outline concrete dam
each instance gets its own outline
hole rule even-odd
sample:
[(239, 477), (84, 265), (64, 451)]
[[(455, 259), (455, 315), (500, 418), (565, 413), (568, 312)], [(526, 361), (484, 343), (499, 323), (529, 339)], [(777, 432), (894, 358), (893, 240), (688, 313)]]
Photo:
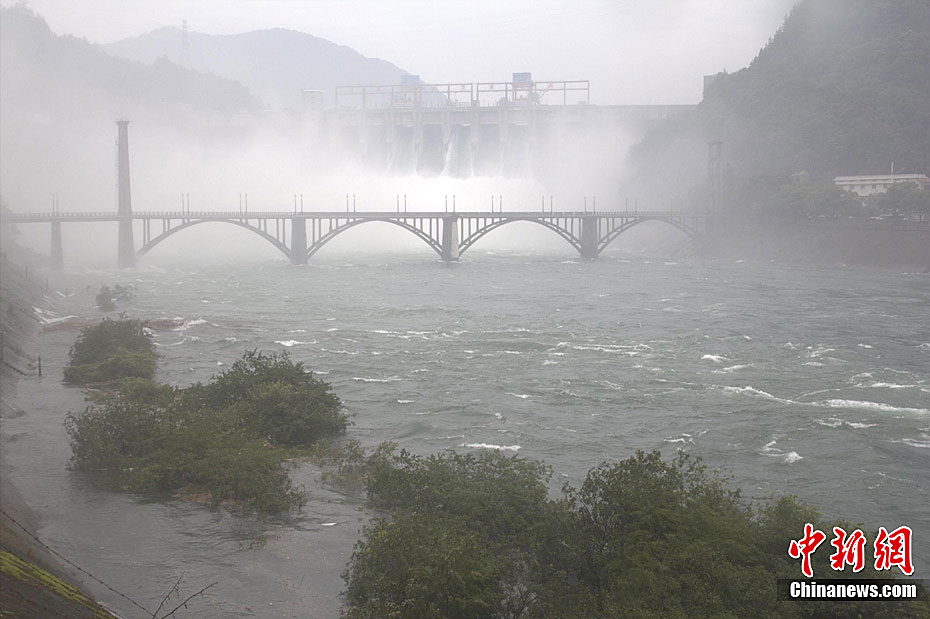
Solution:
[(621, 150), (642, 137), (649, 128), (693, 110), (694, 105), (591, 105), (589, 80), (533, 82), (529, 74), (516, 73), (512, 82), (425, 84), (414, 78), (396, 86), (348, 86), (336, 88), (334, 107), (326, 108), (322, 91), (304, 91), (302, 120), (309, 148), (339, 155), (340, 160), (354, 161), (379, 172), (401, 175), (468, 177), (475, 176), (545, 177), (572, 160), (603, 150)]

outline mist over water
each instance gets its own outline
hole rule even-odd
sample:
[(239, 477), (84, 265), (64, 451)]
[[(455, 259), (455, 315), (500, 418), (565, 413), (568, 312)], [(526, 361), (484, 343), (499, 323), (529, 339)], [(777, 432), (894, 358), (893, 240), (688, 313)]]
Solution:
[[(775, 265), (694, 260), (649, 260), (618, 249), (594, 262), (577, 262), (567, 246), (554, 253), (473, 250), (460, 264), (444, 265), (425, 250), (406, 254), (321, 253), (303, 268), (276, 259), (240, 264), (170, 264), (154, 259), (134, 270), (68, 270), (53, 287), (75, 294), (59, 302), (57, 312), (96, 321), (92, 298), (101, 282), (133, 283), (137, 292), (126, 311), (132, 316), (182, 318), (179, 329), (158, 332), (159, 380), (182, 386), (223, 370), (246, 349), (285, 350), (334, 386), (355, 421), (346, 435), (370, 446), (389, 439), (412, 451), (503, 449), (553, 465), (553, 492), (565, 481), (577, 483), (596, 463), (628, 457), (637, 449), (685, 450), (734, 475), (733, 483), (754, 499), (794, 493), (820, 507), (828, 517), (861, 520), (866, 527), (912, 526), (916, 569), (930, 562), (928, 500), (930, 484), (930, 328), (925, 317), (930, 295), (925, 276), (854, 269), (803, 269)], [(47, 333), (42, 344), (47, 376), (18, 389), (28, 414), (4, 423), (6, 457), (28, 501), (46, 510), (42, 538), (115, 586), (155, 604), (182, 571), (191, 590), (219, 581), (192, 613), (202, 617), (338, 615), (341, 573), (367, 514), (361, 507), (362, 496), (322, 486), (315, 467), (300, 464), (291, 475), (311, 493), (306, 507), (290, 520), (270, 521), (233, 515), (177, 500), (150, 500), (96, 490), (89, 479), (66, 470), (69, 451), (62, 423), (65, 411), (83, 408), (80, 390), (61, 386), (59, 372), (74, 333)], [(120, 607), (109, 591), (92, 589), (101, 599)]]
[[(143, 121), (130, 123), (129, 134), (133, 212), (175, 211), (276, 212), (361, 211), (488, 211), (494, 210), (533, 211), (548, 209), (571, 211), (663, 208), (621, 193), (617, 182), (631, 136), (615, 126), (586, 132), (566, 131), (562, 141), (540, 141), (530, 154), (528, 143), (479, 157), (472, 166), (466, 137), (451, 139), (445, 150), (434, 157), (436, 166), (417, 162), (398, 138), (394, 153), (377, 160), (338, 143), (308, 139), (294, 123), (290, 131), (265, 122), (237, 133), (228, 127), (216, 135), (190, 135)], [(116, 211), (112, 142), (116, 126), (102, 122), (97, 125), (99, 135), (71, 153), (74, 161), (46, 173), (29, 184), (6, 185), (4, 199), (14, 212), (49, 211), (52, 193), (58, 198), (60, 212)], [(274, 257), (274, 250), (250, 233), (225, 224), (206, 224), (172, 238), (154, 252), (165, 258), (209, 251), (212, 256), (233, 259)], [(65, 261), (106, 268), (116, 251), (115, 224), (68, 224), (62, 227)], [(419, 243), (410, 234), (398, 233), (393, 226), (366, 225), (351, 233), (355, 246), (408, 250)], [(509, 227), (487, 239), (494, 248), (503, 249), (522, 242), (553, 249), (561, 242), (540, 228), (514, 234)], [(48, 252), (48, 227), (23, 225), (18, 230), (24, 243)], [(5, 161), (4, 177), (36, 176), (36, 170), (15, 161)], [(53, 151), (54, 136), (41, 130), (29, 138), (45, 141)], [(137, 243), (141, 236), (141, 222), (135, 222)], [(421, 154), (420, 161), (429, 160), (429, 153)]]

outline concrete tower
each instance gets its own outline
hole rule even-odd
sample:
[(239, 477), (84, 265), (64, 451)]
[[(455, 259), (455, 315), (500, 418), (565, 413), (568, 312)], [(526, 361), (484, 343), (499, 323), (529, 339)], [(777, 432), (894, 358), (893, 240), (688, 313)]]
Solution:
[(115, 122), (118, 126), (118, 209), (119, 225), (118, 248), (118, 268), (124, 268), (135, 266), (135, 255), (133, 235), (130, 176), (128, 134), (128, 120), (119, 120)]
[(715, 214), (721, 214), (724, 206), (724, 191), (722, 141), (713, 141), (708, 143), (708, 179), (710, 187), (710, 211)]

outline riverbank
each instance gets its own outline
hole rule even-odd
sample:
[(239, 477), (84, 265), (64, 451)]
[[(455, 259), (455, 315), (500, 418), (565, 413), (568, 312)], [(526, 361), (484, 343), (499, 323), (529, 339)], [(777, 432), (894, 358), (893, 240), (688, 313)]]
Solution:
[[(3, 457), (4, 450), (0, 450), (0, 503), (2, 510), (0, 521), (0, 603), (4, 616), (22, 617), (107, 618), (115, 617), (80, 590), (82, 580), (77, 572), (51, 553), (34, 534), (41, 526), (41, 515), (30, 508), (10, 479), (9, 468)], [(49, 305), (43, 286), (21, 261), (15, 261), (4, 253), (0, 259), (0, 328), (2, 339), (0, 358), (0, 425), (4, 420), (29, 414), (16, 404), (16, 385), (19, 380), (27, 380), (40, 372), (41, 360), (35, 351), (39, 319), (36, 308)]]
[(930, 272), (930, 227), (927, 223), (824, 220), (810, 220), (801, 222), (729, 222), (712, 233), (702, 250), (707, 256), (723, 258), (773, 261), (788, 264), (841, 265), (901, 269), (911, 272)]

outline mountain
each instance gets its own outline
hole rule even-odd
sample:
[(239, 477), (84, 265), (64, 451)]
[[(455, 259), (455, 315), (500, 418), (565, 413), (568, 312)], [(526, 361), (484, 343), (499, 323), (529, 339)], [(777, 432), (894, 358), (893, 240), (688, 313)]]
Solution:
[(708, 141), (722, 141), (726, 174), (732, 180), (806, 172), (813, 183), (827, 183), (836, 175), (887, 173), (894, 161), (895, 172), (930, 173), (930, 3), (925, 0), (804, 0), (792, 10), (781, 28), (746, 69), (717, 76), (694, 114), (669, 124), (648, 136), (632, 153), (634, 185), (659, 196), (679, 195), (706, 178)]
[[(195, 72), (163, 60), (149, 65), (114, 57), (84, 39), (54, 34), (42, 18), (21, 5), (11, 8), (0, 8), (0, 194), (11, 208), (18, 211), (47, 209), (50, 193), (60, 193), (62, 210), (105, 210), (113, 207), (115, 175), (114, 146), (116, 118), (130, 118), (136, 179), (155, 188), (164, 187), (176, 201), (175, 187), (165, 181), (171, 158), (195, 157), (203, 136), (216, 140), (238, 139), (248, 131), (245, 120), (260, 118), (265, 105), (239, 83), (209, 74)], [(170, 168), (183, 171), (200, 169), (186, 160)], [(185, 180), (178, 173), (171, 183)], [(152, 180), (139, 173), (144, 167)]]
[(238, 81), (275, 108), (299, 108), (301, 89), (324, 90), (327, 103), (332, 103), (336, 86), (372, 84), (397, 84), (407, 72), (386, 61), (364, 57), (354, 50), (308, 34), (280, 28), (255, 31), (233, 35), (210, 35), (185, 31), (172, 27), (164, 27), (135, 38), (122, 40), (102, 47), (113, 55), (148, 63), (164, 57), (178, 64)]
[(171, 113), (179, 107), (230, 113), (261, 110), (261, 104), (245, 87), (230, 80), (189, 70), (164, 60), (149, 65), (111, 56), (84, 39), (54, 34), (42, 18), (19, 4), (12, 8), (3, 8), (0, 23), (0, 103), (5, 113), (55, 118), (66, 117), (86, 119), (89, 114), (104, 114), (109, 120), (117, 116), (162, 111)]

